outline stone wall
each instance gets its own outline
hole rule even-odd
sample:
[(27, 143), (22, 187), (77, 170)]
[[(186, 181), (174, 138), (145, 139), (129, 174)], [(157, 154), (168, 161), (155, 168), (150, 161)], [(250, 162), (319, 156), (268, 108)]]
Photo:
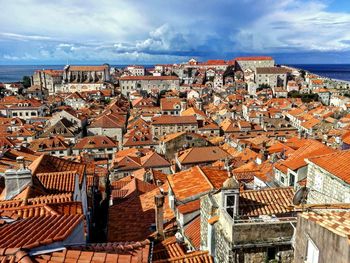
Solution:
[(208, 195), (206, 195), (201, 198), (200, 203), (201, 204), (200, 213), (201, 225), (200, 223), (201, 229), (200, 228), (201, 238), (201, 248), (203, 249), (207, 249), (208, 247), (207, 241), (208, 231), (208, 219), (209, 219), (213, 216), (211, 215), (212, 211), (213, 205), (210, 200)]
[(273, 60), (240, 60), (236, 62), (243, 71), (249, 69), (253, 70), (254, 72), (257, 67), (273, 67), (275, 63), (275, 61)]
[[(350, 194), (350, 185), (347, 184), (340, 179), (334, 176), (320, 167), (312, 163), (309, 163), (307, 179), (307, 186), (310, 190), (309, 195), (308, 193), (307, 203), (313, 204), (314, 203), (329, 203), (350, 202), (349, 198)], [(316, 181), (315, 183), (315, 177), (320, 175), (323, 179), (322, 180), (323, 182), (319, 188)]]
[(297, 263), (304, 263), (306, 260), (308, 239), (310, 238), (319, 250), (319, 259), (318, 263), (343, 263), (350, 262), (350, 248), (347, 237), (342, 237), (315, 223), (304, 218), (299, 217), (297, 225), (298, 225), (296, 235), (295, 245), (294, 262)]
[(199, 147), (208, 146), (208, 141), (205, 139), (201, 137), (197, 136), (193, 136), (190, 134), (184, 134), (164, 144), (163, 153), (168, 160), (175, 158), (175, 153), (181, 149), (185, 144), (189, 147)]
[(174, 133), (187, 131), (188, 132), (198, 132), (198, 125), (196, 124), (183, 124), (180, 123), (176, 124), (166, 124), (156, 125), (152, 125), (152, 134), (158, 138), (168, 134)]
[(289, 263), (293, 262), (293, 251), (291, 246), (272, 246), (271, 249), (272, 249), (276, 252), (276, 256), (274, 257), (268, 258), (268, 248), (266, 247), (257, 248), (253, 248), (242, 250), (237, 250), (235, 254), (236, 261), (232, 261), (230, 262), (245, 263), (256, 263), (269, 262), (273, 260), (277, 260), (272, 262)]
[(278, 241), (282, 239), (285, 240), (289, 240), (293, 237), (294, 229), (289, 222), (280, 222), (271, 222), (253, 223), (237, 224), (233, 224), (233, 241), (235, 245), (254, 243), (273, 242)]
[(214, 229), (215, 249), (215, 262), (226, 263), (230, 263), (235, 262), (234, 259), (234, 253), (232, 249), (231, 250), (231, 245), (229, 241), (226, 239), (225, 235), (222, 230), (220, 224), (218, 224), (218, 223), (214, 225)]

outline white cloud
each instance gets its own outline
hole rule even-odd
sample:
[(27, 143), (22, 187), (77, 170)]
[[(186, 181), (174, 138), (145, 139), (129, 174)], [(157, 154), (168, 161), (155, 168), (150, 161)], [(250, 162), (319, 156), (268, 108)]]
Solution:
[(1, 38), (5, 38), (22, 41), (30, 41), (28, 40), (42, 41), (53, 40), (52, 38), (47, 36), (33, 35), (28, 35), (12, 33), (0, 32), (0, 36)]
[(350, 49), (350, 13), (328, 11), (329, 0), (231, 0), (203, 1), (199, 4), (198, 0), (174, 1), (153, 0), (148, 1), (126, 0), (64, 0), (56, 1), (34, 0), (1, 0), (3, 12), (0, 27), (0, 62), (23, 58), (47, 61), (109, 61), (113, 60), (127, 63), (140, 61), (159, 62), (166, 61), (171, 62), (184, 61), (187, 56), (218, 57), (235, 52), (250, 53), (321, 51), (342, 51)]
[(241, 29), (237, 37), (238, 43), (237, 47), (241, 50), (247, 49), (258, 52), (271, 52), (280, 50), (284, 51), (288, 50), (301, 51), (341, 51), (350, 49), (350, 44), (346, 42), (350, 37), (350, 14), (340, 12), (336, 13), (327, 11), (327, 7), (323, 2), (315, 1), (286, 1), (284, 4), (273, 10), (248, 26)]

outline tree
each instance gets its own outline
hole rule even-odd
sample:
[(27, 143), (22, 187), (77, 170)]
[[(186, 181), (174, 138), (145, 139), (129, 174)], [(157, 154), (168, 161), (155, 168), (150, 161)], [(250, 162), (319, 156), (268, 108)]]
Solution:
[(31, 78), (28, 76), (23, 76), (22, 82), (24, 87), (27, 88), (31, 86)]
[(265, 84), (260, 84), (256, 91), (257, 91), (257, 92), (262, 90), (271, 89), (270, 85), (263, 83)]

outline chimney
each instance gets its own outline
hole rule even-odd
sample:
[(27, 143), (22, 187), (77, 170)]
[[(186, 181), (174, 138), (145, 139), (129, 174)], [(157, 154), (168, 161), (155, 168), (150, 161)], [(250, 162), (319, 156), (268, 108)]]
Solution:
[(181, 112), (186, 110), (187, 106), (187, 101), (182, 100), (180, 103), (181, 107)]
[(18, 156), (16, 159), (16, 161), (18, 164), (20, 170), (26, 169), (25, 168), (25, 161), (23, 156)]
[(196, 103), (195, 104), (197, 109), (202, 110), (203, 101), (202, 103), (201, 99), (196, 100)]
[(164, 203), (164, 199), (165, 199), (163, 194), (159, 194), (155, 196), (155, 200), (156, 210), (155, 214), (156, 220), (156, 227), (157, 235), (160, 239), (164, 239), (163, 219), (164, 207), (163, 209)]
[(32, 177), (31, 170), (30, 170), (24, 166), (24, 161), (23, 159), (23, 163), (21, 158), (19, 158), (20, 163), (21, 162), (19, 170), (10, 169), (5, 171), (4, 175), (5, 181), (5, 200), (9, 200), (23, 191), (26, 187), (31, 185), (32, 183)]

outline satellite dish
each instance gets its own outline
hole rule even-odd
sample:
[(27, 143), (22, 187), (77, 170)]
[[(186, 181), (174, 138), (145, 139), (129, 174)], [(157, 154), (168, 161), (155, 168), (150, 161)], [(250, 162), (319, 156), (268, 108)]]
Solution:
[(177, 241), (177, 242), (182, 243), (184, 242), (184, 238), (180, 232), (176, 232), (175, 236)]
[(294, 205), (297, 205), (304, 204), (306, 200), (308, 193), (309, 190), (305, 186), (301, 188), (295, 193), (295, 194), (292, 201)]

